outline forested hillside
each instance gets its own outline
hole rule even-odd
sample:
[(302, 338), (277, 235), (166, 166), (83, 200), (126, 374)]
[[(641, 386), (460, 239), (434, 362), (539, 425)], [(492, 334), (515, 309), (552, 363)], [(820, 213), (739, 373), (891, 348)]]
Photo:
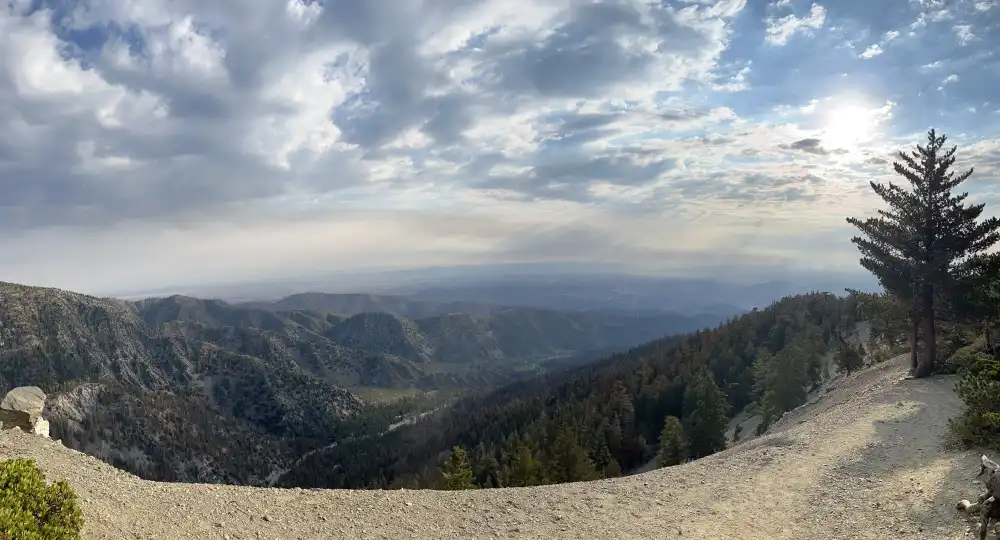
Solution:
[[(37, 385), (50, 395), (46, 412), (54, 438), (148, 479), (260, 484), (310, 450), (345, 439), (381, 433), (407, 414), (430, 410), (471, 387), (484, 388), (533, 375), (574, 360), (576, 352), (642, 342), (668, 333), (688, 331), (709, 325), (706, 321), (668, 313), (644, 317), (589, 313), (565, 314), (551, 311), (507, 309), (487, 318), (453, 313), (414, 321), (386, 313), (364, 313), (346, 317), (315, 310), (291, 311), (269, 310), (181, 296), (133, 302), (94, 297), (56, 289), (0, 283), (0, 396), (14, 386)], [(393, 398), (441, 388), (448, 391), (388, 405), (368, 405), (353, 391), (394, 392)]]
[(344, 443), (308, 457), (281, 478), (280, 485), (318, 487), (469, 487), (521, 486), (616, 476), (633, 471), (654, 457), (664, 427), (670, 417), (678, 419), (683, 431), (683, 459), (703, 456), (725, 448), (727, 419), (751, 404), (763, 415), (765, 424), (805, 401), (806, 391), (827, 376), (823, 356), (840, 344), (840, 336), (852, 328), (859, 316), (855, 300), (823, 292), (790, 297), (709, 330), (654, 342), (577, 369), (515, 384), (484, 396), (470, 397), (411, 426), (376, 437)]

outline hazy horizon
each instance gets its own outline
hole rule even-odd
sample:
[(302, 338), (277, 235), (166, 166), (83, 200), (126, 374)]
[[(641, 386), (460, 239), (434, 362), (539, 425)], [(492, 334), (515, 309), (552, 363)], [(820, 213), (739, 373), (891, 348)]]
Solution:
[(522, 0), (370, 0), (363, 2), (276, 0), (247, 3), (139, 0), (129, 2), (13, 0), (0, 9), (0, 179), (0, 279), (95, 293), (277, 281), (381, 270), (525, 263), (610, 264), (629, 272), (780, 271), (863, 275), (845, 217), (868, 215), (881, 205), (867, 182), (893, 179), (892, 154), (922, 140), (932, 126), (960, 145), (957, 167), (977, 167), (967, 186), (973, 201), (996, 203), (1000, 150), (1000, 106), (992, 92), (1000, 83), (1000, 3), (995, 0), (815, 0), (630, 0), (526, 2)]
[(613, 285), (615, 289), (628, 291), (630, 286), (651, 287), (659, 291), (685, 284), (709, 283), (735, 287), (751, 287), (769, 284), (788, 284), (790, 293), (804, 293), (813, 290), (843, 294), (846, 287), (875, 291), (880, 288), (873, 276), (862, 272), (791, 271), (770, 267), (747, 269), (724, 267), (693, 269), (687, 271), (634, 273), (615, 266), (586, 266), (567, 264), (501, 264), (495, 265), (461, 266), (387, 270), (367, 273), (317, 274), (298, 278), (178, 285), (132, 290), (78, 291), (86, 293), (132, 300), (178, 294), (232, 301), (273, 300), (300, 293), (366, 294), (422, 297), (432, 290), (446, 290), (452, 301), (467, 301), (472, 299), (460, 291), (470, 291), (470, 295), (498, 286), (529, 287), (548, 282), (553, 283), (558, 287), (583, 282), (601, 285)]

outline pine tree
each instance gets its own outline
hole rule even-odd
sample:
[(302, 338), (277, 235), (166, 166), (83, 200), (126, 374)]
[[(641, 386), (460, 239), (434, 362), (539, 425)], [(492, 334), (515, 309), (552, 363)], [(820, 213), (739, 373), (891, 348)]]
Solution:
[(623, 472), (620, 465), (616, 459), (612, 458), (604, 472), (605, 478), (614, 478), (622, 476)]
[(473, 473), (469, 463), (468, 455), (465, 449), (459, 446), (455, 446), (450, 457), (445, 462), (442, 467), (441, 478), (442, 488), (446, 490), (457, 490), (474, 489), (477, 487), (473, 481)]
[(956, 146), (945, 150), (946, 136), (938, 136), (933, 129), (928, 132), (927, 143), (908, 153), (900, 151), (893, 169), (911, 184), (908, 190), (892, 183), (882, 184), (871, 182), (872, 190), (889, 205), (889, 210), (878, 210), (879, 216), (864, 219), (848, 218), (847, 222), (858, 228), (863, 235), (852, 238), (862, 254), (860, 264), (875, 276), (886, 291), (902, 300), (907, 306), (915, 328), (919, 319), (924, 342), (923, 353), (913, 371), (914, 377), (924, 377), (933, 374), (936, 352), (935, 300), (943, 291), (960, 289), (966, 258), (978, 255), (1000, 240), (1000, 219), (991, 218), (978, 222), (985, 204), (964, 205), (968, 193), (952, 195), (952, 190), (970, 177), (972, 169), (956, 175), (951, 168), (955, 161)]
[(753, 366), (755, 400), (753, 412), (762, 418), (756, 432), (760, 436), (783, 413), (804, 403), (807, 395), (806, 386), (809, 382), (807, 364), (802, 357), (802, 349), (795, 343), (791, 342), (776, 355), (772, 355), (762, 348), (758, 353)]
[(681, 420), (674, 416), (667, 416), (664, 425), (660, 434), (659, 445), (658, 460), (661, 467), (671, 466), (679, 464), (687, 457), (687, 443), (685, 438), (684, 431)]
[(532, 486), (540, 484), (542, 479), (541, 476), (542, 466), (541, 462), (535, 459), (530, 448), (522, 442), (517, 445), (516, 452), (511, 460), (509, 471), (508, 485), (514, 487), (521, 487)]
[(613, 458), (606, 443), (602, 443), (597, 451), (594, 455), (592, 460), (595, 466), (599, 471), (603, 472)]
[(621, 467), (617, 460), (611, 453), (606, 443), (602, 443), (594, 459), (594, 464), (601, 473), (604, 478), (609, 478), (616, 477), (621, 475)]
[(1000, 253), (989, 253), (971, 257), (962, 267), (961, 284), (950, 299), (953, 314), (959, 323), (970, 323), (984, 331), (986, 350), (996, 352), (996, 343), (993, 331), (1000, 320)]
[[(846, 290), (855, 302), (858, 315), (869, 322), (869, 349), (874, 350), (881, 344), (893, 349), (903, 342), (904, 336), (911, 333), (913, 328), (906, 305), (898, 298), (886, 293), (870, 293), (848, 288)], [(916, 348), (914, 343), (910, 343), (912, 351), (911, 358), (912, 367), (915, 368)]]
[(724, 449), (726, 445), (726, 433), (729, 407), (726, 396), (716, 384), (711, 374), (705, 367), (695, 373), (684, 392), (683, 401), (684, 418), (683, 423), (690, 455), (695, 458), (702, 457)]
[(548, 475), (553, 482), (558, 483), (581, 481), (595, 479), (597, 475), (596, 469), (584, 450), (577, 441), (575, 430), (564, 425), (559, 431), (552, 445), (548, 470)]
[(855, 346), (845, 340), (842, 340), (835, 355), (834, 360), (839, 369), (845, 373), (850, 374), (864, 366), (864, 358), (858, 347)]

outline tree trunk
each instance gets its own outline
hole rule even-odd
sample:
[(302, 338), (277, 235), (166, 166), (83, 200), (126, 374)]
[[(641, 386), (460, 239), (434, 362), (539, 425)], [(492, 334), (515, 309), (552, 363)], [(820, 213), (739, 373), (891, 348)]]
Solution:
[(911, 330), (908, 339), (910, 347), (910, 366), (909, 375), (916, 375), (918, 364), (918, 332), (920, 320), (914, 315), (911, 319)]
[(917, 378), (927, 377), (933, 374), (936, 352), (936, 333), (934, 313), (933, 292), (933, 287), (929, 284), (924, 284), (922, 292), (922, 328), (924, 347), (924, 353), (913, 376)]

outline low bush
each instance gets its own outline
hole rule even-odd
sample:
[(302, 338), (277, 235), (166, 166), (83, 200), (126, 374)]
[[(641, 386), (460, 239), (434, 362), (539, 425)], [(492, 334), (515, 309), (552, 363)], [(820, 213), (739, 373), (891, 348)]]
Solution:
[(976, 363), (991, 359), (989, 355), (983, 352), (984, 347), (982, 341), (978, 341), (959, 348), (947, 356), (939, 356), (942, 360), (935, 367), (935, 372), (939, 374), (953, 374), (958, 373), (964, 368), (975, 368)]
[(19, 458), (0, 462), (0, 540), (78, 540), (83, 523), (82, 513), (78, 506), (75, 491), (64, 481), (56, 481), (47, 486), (44, 474), (32, 459)]
[(963, 366), (959, 368), (959, 378), (956, 384), (956, 391), (965, 403), (962, 413), (950, 421), (952, 430), (959, 440), (969, 446), (982, 446), (1000, 451), (1000, 361), (981, 353), (973, 353), (962, 359)]

